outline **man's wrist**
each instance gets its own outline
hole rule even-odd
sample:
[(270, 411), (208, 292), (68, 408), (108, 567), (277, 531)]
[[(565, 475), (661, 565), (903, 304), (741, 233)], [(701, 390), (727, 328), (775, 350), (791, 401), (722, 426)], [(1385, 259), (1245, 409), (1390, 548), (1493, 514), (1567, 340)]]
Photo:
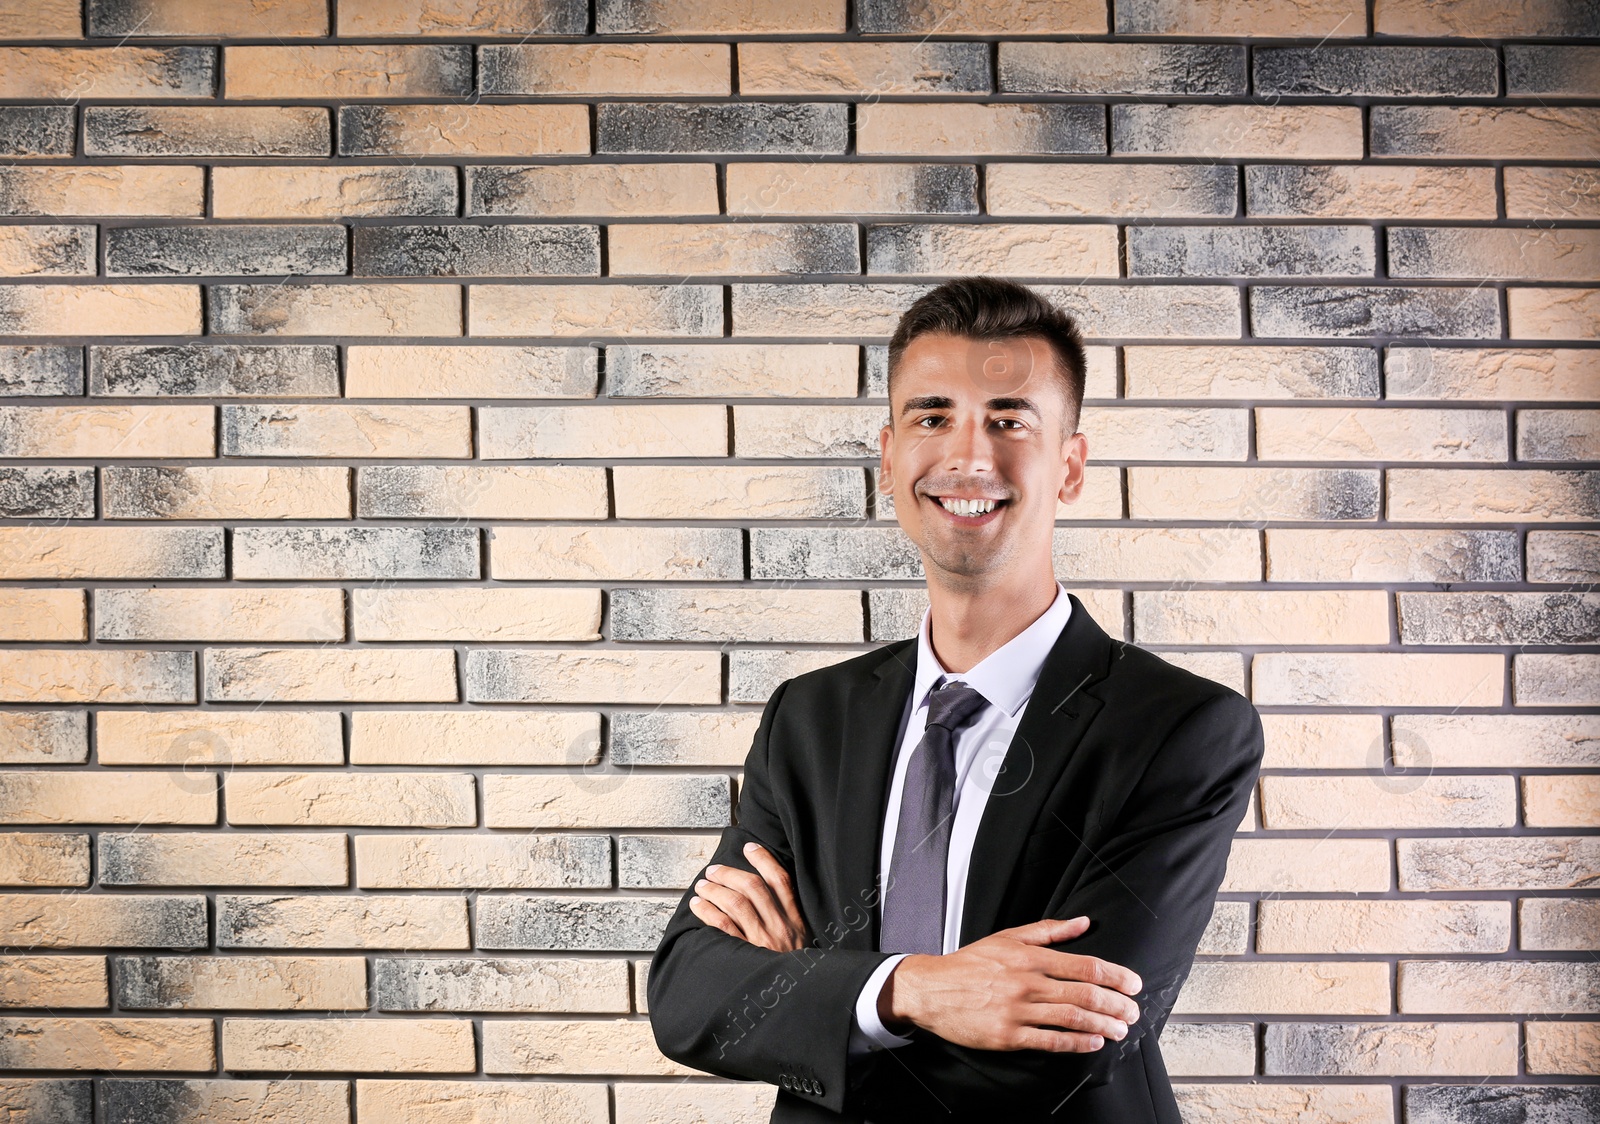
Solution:
[(903, 958), (888, 975), (878, 997), (877, 1007), (880, 1020), (888, 1032), (901, 1036), (909, 1035), (916, 1025), (916, 1015), (914, 975), (921, 962), (930, 958), (923, 954), (913, 954)]

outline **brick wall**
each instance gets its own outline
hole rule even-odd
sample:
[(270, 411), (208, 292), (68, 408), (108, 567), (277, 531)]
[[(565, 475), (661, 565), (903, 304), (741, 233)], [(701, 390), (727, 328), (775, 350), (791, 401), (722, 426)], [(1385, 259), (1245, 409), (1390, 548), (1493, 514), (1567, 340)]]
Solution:
[(1600, 530), (1600, 178), (1600, 8), (1584, 0), (973, 0), (522, 0), (0, 0), (0, 516), (0, 1115), (13, 1122), (763, 1121), (770, 1091), (695, 1079), (653, 1049), (643, 975), (662, 924), (729, 817), (759, 705), (781, 679), (910, 632), (923, 606), (917, 560), (871, 487), (887, 337), (900, 310), (940, 277), (981, 271), (1030, 281), (1079, 316), (1091, 341), (1088, 495), (1060, 520), (1058, 572), (1108, 631), (1248, 693), (1265, 714), (1268, 757), (1200, 958), (1163, 1040), (1187, 1120), (1385, 1123), (1600, 1117), (1600, 900)]

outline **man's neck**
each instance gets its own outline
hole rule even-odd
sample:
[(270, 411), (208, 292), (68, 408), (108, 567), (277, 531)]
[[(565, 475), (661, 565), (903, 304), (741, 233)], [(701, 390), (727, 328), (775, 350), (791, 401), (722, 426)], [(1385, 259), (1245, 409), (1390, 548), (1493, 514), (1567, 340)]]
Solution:
[(1057, 594), (1057, 584), (1048, 567), (1039, 573), (1032, 571), (977, 588), (955, 588), (930, 576), (928, 586), (932, 648), (943, 667), (954, 673), (966, 672), (1036, 622), (1050, 607)]

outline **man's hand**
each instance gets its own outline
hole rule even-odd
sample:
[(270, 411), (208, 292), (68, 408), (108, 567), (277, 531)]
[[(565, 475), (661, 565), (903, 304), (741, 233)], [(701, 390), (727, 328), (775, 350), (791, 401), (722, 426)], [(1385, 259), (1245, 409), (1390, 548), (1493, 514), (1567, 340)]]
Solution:
[(696, 897), (690, 897), (690, 911), (704, 923), (749, 943), (775, 951), (795, 951), (805, 947), (809, 937), (786, 870), (766, 849), (755, 843), (747, 843), (743, 852), (761, 876), (736, 867), (713, 865), (707, 868), (706, 877), (695, 884)]
[(887, 1030), (904, 1035), (914, 1024), (954, 1044), (986, 1050), (1043, 1050), (1055, 1052), (1091, 1052), (1102, 1047), (1106, 1038), (1121, 1040), (1140, 1013), (1132, 999), (1143, 987), (1139, 975), (1124, 967), (1095, 957), (1072, 954), (1043, 947), (1081, 935), (1089, 925), (1087, 916), (1063, 920), (1048, 919), (996, 932), (946, 955), (908, 955), (891, 973), (879, 998), (879, 1012)]

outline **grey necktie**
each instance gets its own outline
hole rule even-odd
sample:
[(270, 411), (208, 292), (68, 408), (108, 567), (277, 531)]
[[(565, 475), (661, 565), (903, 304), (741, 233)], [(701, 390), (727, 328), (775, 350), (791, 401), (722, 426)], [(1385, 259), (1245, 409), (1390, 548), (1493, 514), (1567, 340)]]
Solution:
[(961, 684), (945, 683), (929, 694), (927, 728), (910, 758), (905, 779), (891, 861), (889, 885), (884, 898), (880, 951), (942, 954), (946, 895), (946, 873), (956, 782), (954, 755), (955, 732), (972, 719), (987, 702), (977, 690)]

